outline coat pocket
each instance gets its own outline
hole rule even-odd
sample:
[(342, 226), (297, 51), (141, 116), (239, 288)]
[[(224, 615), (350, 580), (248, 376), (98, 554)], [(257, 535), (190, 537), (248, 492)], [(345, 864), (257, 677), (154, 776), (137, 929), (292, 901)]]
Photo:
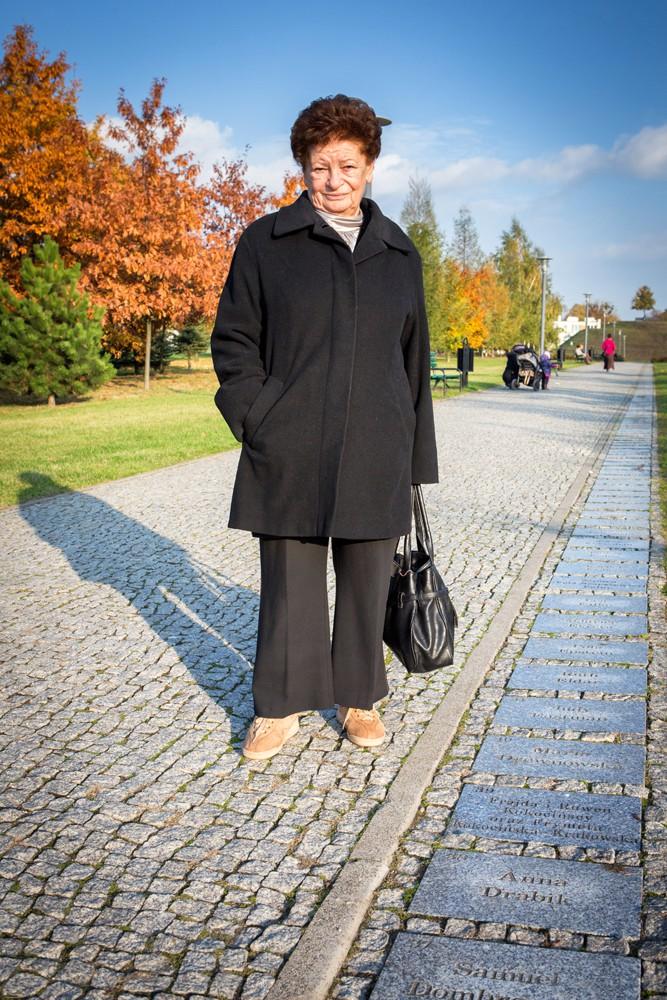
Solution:
[(250, 443), (269, 411), (281, 396), (285, 382), (272, 375), (268, 375), (259, 392), (247, 413), (243, 423), (244, 441)]

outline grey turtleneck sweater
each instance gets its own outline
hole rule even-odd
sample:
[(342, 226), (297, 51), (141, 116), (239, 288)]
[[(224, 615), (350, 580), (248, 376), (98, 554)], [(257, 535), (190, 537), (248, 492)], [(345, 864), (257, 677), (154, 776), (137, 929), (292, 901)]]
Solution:
[(351, 251), (354, 250), (363, 220), (363, 213), (360, 209), (356, 216), (346, 216), (328, 212), (313, 205), (314, 210), (348, 243)]

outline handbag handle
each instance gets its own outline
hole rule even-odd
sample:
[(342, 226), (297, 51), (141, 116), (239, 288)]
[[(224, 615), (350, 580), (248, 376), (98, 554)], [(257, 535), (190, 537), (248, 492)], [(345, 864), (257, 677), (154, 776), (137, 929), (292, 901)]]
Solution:
[(418, 545), (427, 552), (433, 563), (434, 555), (433, 543), (424, 500), (421, 484), (417, 484), (412, 486), (413, 494), (413, 509), (415, 524), (415, 529)]
[(413, 525), (415, 533), (418, 550), (430, 559), (432, 564), (434, 560), (433, 543), (423, 496), (421, 484), (412, 484), (412, 503), (413, 523), (408, 533), (404, 536), (403, 555), (403, 563), (404, 571), (408, 570), (411, 564), (411, 540)]

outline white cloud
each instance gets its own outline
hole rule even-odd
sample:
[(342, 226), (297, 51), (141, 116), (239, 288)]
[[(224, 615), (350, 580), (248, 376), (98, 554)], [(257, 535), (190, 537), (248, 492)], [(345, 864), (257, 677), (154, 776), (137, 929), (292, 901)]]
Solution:
[(532, 181), (545, 181), (549, 183), (565, 183), (572, 182), (587, 174), (599, 171), (607, 166), (609, 157), (600, 147), (590, 144), (565, 147), (555, 155), (550, 157), (524, 159), (511, 168), (511, 172)]
[[(620, 137), (609, 151), (591, 143), (564, 147), (553, 153), (514, 161), (480, 153), (482, 138), (475, 121), (470, 124), (446, 123), (427, 128), (408, 122), (399, 122), (387, 128), (383, 138), (384, 149), (375, 169), (374, 194), (386, 197), (405, 193), (410, 177), (425, 175), (434, 193), (456, 192), (461, 197), (484, 197), (502, 182), (513, 182), (524, 185), (560, 187), (597, 173), (608, 171), (649, 179), (667, 177), (667, 124), (655, 127), (645, 127), (633, 135)], [(179, 149), (191, 151), (202, 166), (202, 179), (208, 179), (214, 162), (246, 155), (246, 151), (235, 144), (233, 129), (197, 115), (187, 117)], [(281, 189), (284, 172), (296, 170), (286, 134), (269, 136), (247, 150), (248, 179), (271, 190)], [(110, 122), (119, 125), (120, 119), (111, 117)]]
[(597, 255), (603, 258), (622, 260), (626, 259), (647, 261), (667, 259), (667, 236), (663, 233), (645, 233), (640, 237), (631, 240), (615, 243), (608, 243), (598, 249)]
[(233, 142), (233, 129), (228, 126), (220, 127), (219, 123), (194, 115), (187, 117), (184, 130), (179, 143), (179, 152), (191, 151), (202, 166), (202, 176), (208, 179), (212, 171), (213, 164), (223, 158), (232, 159), (238, 156), (242, 151), (237, 149)]
[(508, 164), (498, 158), (476, 156), (458, 160), (434, 171), (429, 175), (435, 189), (455, 188), (466, 186), (479, 186), (497, 181), (506, 177), (512, 172)]
[(667, 178), (667, 124), (656, 127), (644, 127), (637, 133), (629, 137), (621, 137), (617, 142), (612, 153), (613, 159), (619, 169), (643, 178)]

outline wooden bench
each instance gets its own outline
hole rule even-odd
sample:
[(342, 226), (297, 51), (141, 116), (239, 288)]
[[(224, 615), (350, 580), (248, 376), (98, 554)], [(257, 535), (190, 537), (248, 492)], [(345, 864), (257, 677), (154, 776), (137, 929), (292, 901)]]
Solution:
[(435, 387), (442, 384), (443, 396), (446, 394), (446, 390), (449, 383), (456, 383), (460, 393), (462, 390), (462, 372), (457, 368), (452, 367), (438, 366), (436, 352), (430, 352), (430, 357), (431, 381)]

